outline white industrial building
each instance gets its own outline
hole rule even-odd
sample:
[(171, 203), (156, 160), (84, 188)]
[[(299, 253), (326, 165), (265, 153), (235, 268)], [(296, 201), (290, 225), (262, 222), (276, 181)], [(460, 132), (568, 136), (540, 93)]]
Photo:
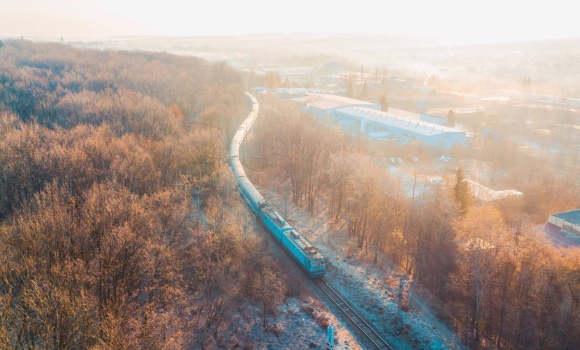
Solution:
[(524, 194), (515, 190), (507, 190), (497, 191), (492, 189), (473, 181), (468, 179), (463, 179), (468, 185), (471, 192), (474, 197), (480, 201), (485, 202), (495, 201), (506, 198), (512, 196), (521, 196)]
[(335, 109), (333, 115), (333, 121), (340, 123), (345, 130), (365, 134), (374, 139), (392, 140), (401, 144), (406, 144), (415, 141), (421, 141), (426, 145), (433, 148), (442, 149), (449, 149), (456, 145), (461, 145), (465, 146), (467, 142), (466, 132), (444, 126), (438, 125), (423, 121), (399, 116), (391, 113), (363, 107), (345, 107)]
[(448, 118), (438, 115), (426, 113), (417, 113), (389, 107), (387, 112), (390, 115), (416, 120), (420, 120), (426, 122), (439, 125), (448, 125)]
[(365, 107), (372, 110), (380, 110), (380, 105), (364, 101), (331, 94), (309, 94), (299, 98), (291, 99), (301, 106), (302, 110), (310, 112), (319, 117), (329, 117), (333, 115), (335, 110), (348, 106), (354, 106)]

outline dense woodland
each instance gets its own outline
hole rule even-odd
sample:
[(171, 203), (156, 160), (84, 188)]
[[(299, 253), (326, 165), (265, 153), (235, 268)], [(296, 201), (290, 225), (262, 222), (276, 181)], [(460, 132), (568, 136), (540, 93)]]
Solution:
[[(10, 41), (0, 44), (0, 348), (62, 349), (211, 348), (226, 341), (233, 333), (227, 322), (246, 305), (259, 308), (264, 327), (277, 304), (296, 289), (297, 283), (286, 283), (275, 262), (264, 256), (264, 245), (253, 233), (252, 222), (240, 200), (226, 162), (226, 146), (245, 110), (240, 76), (224, 64), (212, 64), (199, 59), (152, 53), (79, 50), (63, 45)], [(536, 222), (550, 211), (577, 208), (579, 188), (573, 177), (527, 158), (502, 140), (485, 141), (477, 150), (456, 150), (456, 155), (487, 160), (524, 182), (526, 196), (520, 201), (478, 205), (461, 184), (460, 170), (427, 197), (405, 198), (400, 185), (375, 160), (384, 156), (365, 141), (345, 135), (294, 109), (264, 100), (251, 148), (243, 153), (251, 167), (275, 169), (289, 180), (292, 199), (314, 213), (327, 209), (331, 221), (346, 221), (352, 238), (364, 254), (377, 263), (393, 263), (414, 280), (414, 288), (432, 296), (437, 310), (471, 347), (517, 349), (580, 349), (580, 257), (577, 251), (558, 251), (529, 237), (527, 223)]]
[(287, 294), (276, 264), (264, 258), (262, 243), (253, 232), (247, 211), (236, 194), (236, 185), (226, 162), (226, 142), (247, 108), (242, 95), (242, 79), (225, 64), (211, 64), (203, 60), (155, 53), (80, 50), (57, 44), (36, 44), (24, 41), (5, 41), (0, 48), (0, 349), (102, 349), (211, 348), (231, 336), (223, 333), (228, 316), (245, 304), (261, 308), (266, 327), (267, 316)]
[(371, 147), (366, 140), (349, 136), (287, 104), (281, 104), (264, 96), (253, 148), (255, 156), (252, 166), (256, 169), (271, 169), (290, 184), (292, 199), (315, 214), (326, 210), (330, 221), (347, 223), (351, 239), (355, 240), (363, 255), (377, 263), (394, 264), (413, 281), (413, 290), (431, 299), (432, 305), (456, 330), (465, 343), (473, 348), (530, 349), (580, 349), (580, 254), (577, 249), (560, 250), (532, 238), (531, 227), (546, 219), (549, 211), (571, 209), (578, 206), (578, 180), (545, 166), (524, 165), (530, 159), (498, 141), (478, 149), (456, 150), (458, 155), (499, 162), (497, 168), (514, 172), (511, 176), (524, 178), (527, 194), (521, 199), (500, 201), (489, 204), (477, 203), (469, 192), (461, 169), (427, 195), (406, 197), (398, 180), (391, 177), (378, 159), (385, 156), (379, 147)]

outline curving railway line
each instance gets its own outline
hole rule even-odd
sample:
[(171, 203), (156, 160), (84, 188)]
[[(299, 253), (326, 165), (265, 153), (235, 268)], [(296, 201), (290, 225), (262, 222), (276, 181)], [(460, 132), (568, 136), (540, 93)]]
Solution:
[(393, 350), (393, 348), (355, 311), (348, 302), (339, 295), (329, 284), (322, 280), (321, 280), (316, 283), (317, 285), (348, 318), (371, 342), (377, 349), (386, 350)]
[(369, 323), (364, 320), (340, 294), (333, 289), (323, 278), (326, 271), (326, 264), (324, 258), (310, 242), (286, 222), (284, 218), (273, 209), (269, 205), (249, 180), (246, 175), (239, 158), (239, 148), (258, 115), (259, 105), (255, 98), (245, 91), (245, 96), (252, 108), (247, 117), (242, 123), (231, 142), (230, 151), (230, 163), (242, 197), (265, 227), (292, 257), (321, 290), (346, 316), (349, 322), (357, 328), (362, 336), (377, 349), (383, 350), (392, 348)]

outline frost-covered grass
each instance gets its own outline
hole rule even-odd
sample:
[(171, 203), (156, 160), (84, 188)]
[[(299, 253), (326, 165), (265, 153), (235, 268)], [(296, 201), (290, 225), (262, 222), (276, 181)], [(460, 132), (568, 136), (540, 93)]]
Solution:
[[(319, 215), (311, 217), (308, 211), (295, 205), (287, 199), (288, 222), (313, 243), (326, 259), (328, 267), (327, 280), (337, 291), (354, 303), (353, 307), (379, 330), (382, 337), (396, 348), (433, 349), (442, 349), (453, 348), (452, 333), (431, 314), (417, 313), (412, 307), (409, 312), (399, 311), (397, 295), (400, 273), (386, 261), (374, 263), (372, 254), (365, 255), (365, 252), (356, 247), (356, 242), (349, 239), (346, 224), (342, 222), (334, 223), (327, 214), (324, 205), (324, 201), (319, 202)], [(269, 203), (279, 210), (280, 214), (284, 212), (284, 190), (270, 173), (253, 173), (256, 186)], [(421, 311), (429, 310), (416, 295), (414, 302), (422, 304)]]

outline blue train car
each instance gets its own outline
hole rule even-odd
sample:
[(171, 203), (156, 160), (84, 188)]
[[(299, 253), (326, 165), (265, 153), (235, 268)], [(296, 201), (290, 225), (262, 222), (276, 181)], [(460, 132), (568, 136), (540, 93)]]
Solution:
[(286, 249), (294, 259), (308, 274), (312, 278), (320, 277), (324, 275), (326, 266), (324, 258), (309, 241), (302, 236), (292, 227), (275, 211), (268, 207), (262, 209), (262, 220), (265, 225), (273, 235)]
[(323, 276), (325, 272), (326, 266), (324, 258), (311, 243), (303, 237), (280, 216), (277, 212), (272, 209), (247, 177), (239, 158), (239, 148), (248, 131), (254, 123), (258, 115), (259, 106), (255, 98), (246, 92), (246, 98), (252, 105), (252, 109), (246, 119), (240, 126), (233, 137), (230, 148), (230, 164), (242, 196), (256, 215), (262, 222), (267, 229), (283, 246), (294, 259), (307, 273), (311, 278), (315, 278)]

